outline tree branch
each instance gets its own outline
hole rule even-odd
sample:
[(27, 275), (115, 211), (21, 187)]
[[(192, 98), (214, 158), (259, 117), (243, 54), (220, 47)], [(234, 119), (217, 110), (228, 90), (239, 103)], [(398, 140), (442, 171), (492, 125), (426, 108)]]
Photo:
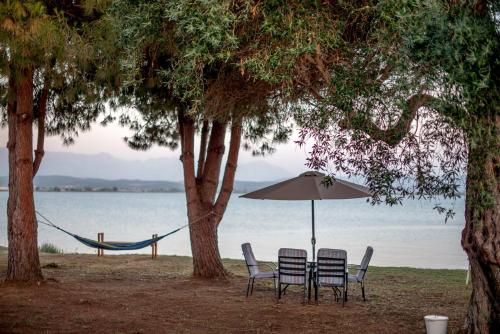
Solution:
[(381, 84), (387, 80), (390, 76), (392, 72), (393, 68), (394, 67), (390, 65), (386, 65), (379, 73), (379, 76), (374, 80), (377, 82), (380, 84)]
[(194, 121), (186, 116), (183, 111), (179, 110), (178, 115), (179, 130), (182, 154), (180, 158), (183, 165), (184, 179), (184, 183), (187, 201), (190, 202), (199, 200), (196, 183), (194, 168)]
[(40, 95), (40, 98), (38, 103), (37, 118), (38, 125), (37, 142), (37, 146), (35, 152), (35, 158), (33, 164), (33, 179), (38, 171), (42, 161), (44, 154), (45, 125), (46, 108), (49, 91), (47, 82), (45, 83)]
[(216, 193), (219, 180), (221, 164), (225, 149), (224, 145), (226, 128), (226, 123), (221, 123), (217, 121), (213, 121), (212, 126), (206, 159), (203, 170), (202, 186), (201, 188), (203, 201), (209, 202), (213, 201)]
[(322, 54), (320, 44), (317, 44), (316, 47), (314, 59), (311, 55), (307, 54), (305, 55), (305, 59), (310, 63), (315, 66), (321, 75), (326, 85), (330, 82), (331, 78), (331, 76), (324, 63), (322, 59)]
[(206, 155), (208, 137), (209, 127), (209, 122), (205, 120), (204, 119), (201, 134), (200, 148), (199, 153), (198, 161), (197, 178), (201, 179), (203, 172)]
[(339, 126), (343, 129), (359, 130), (364, 132), (372, 138), (372, 139), (384, 142), (391, 146), (397, 145), (406, 135), (410, 130), (412, 122), (416, 116), (419, 109), (424, 106), (428, 105), (432, 101), (436, 100), (435, 98), (429, 95), (419, 93), (409, 98), (407, 108), (404, 109), (397, 123), (393, 126), (387, 129), (382, 129), (370, 119), (368, 115), (363, 115), (356, 113), (352, 113), (339, 122)]
[(241, 122), (235, 122), (231, 129), (231, 133), (230, 146), (228, 156), (226, 163), (224, 175), (221, 188), (217, 200), (215, 204), (215, 213), (220, 217), (222, 217), (224, 213), (233, 190), (235, 176), (237, 165), (238, 158), (241, 139)]

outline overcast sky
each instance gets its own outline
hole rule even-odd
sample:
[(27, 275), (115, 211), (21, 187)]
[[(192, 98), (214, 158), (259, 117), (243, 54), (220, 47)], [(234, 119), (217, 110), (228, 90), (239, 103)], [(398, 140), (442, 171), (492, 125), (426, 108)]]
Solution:
[[(131, 135), (131, 131), (116, 124), (111, 124), (105, 127), (97, 123), (92, 126), (91, 130), (81, 134), (76, 140), (75, 144), (68, 146), (63, 145), (61, 139), (57, 136), (47, 137), (45, 141), (45, 151), (57, 151), (88, 154), (107, 153), (119, 158), (131, 160), (141, 160), (164, 157), (179, 157), (179, 150), (173, 151), (166, 148), (155, 146), (146, 151), (136, 151), (129, 148), (125, 143), (123, 138)], [(305, 164), (306, 160), (306, 150), (297, 146), (293, 141), (297, 139), (297, 134), (295, 133), (288, 144), (278, 146), (276, 153), (264, 157), (252, 157), (250, 153), (241, 149), (240, 156), (240, 163), (258, 160), (264, 160), (281, 167), (289, 171), (293, 174), (298, 174), (306, 170)], [(6, 147), (8, 135), (7, 128), (0, 128), (0, 147)]]

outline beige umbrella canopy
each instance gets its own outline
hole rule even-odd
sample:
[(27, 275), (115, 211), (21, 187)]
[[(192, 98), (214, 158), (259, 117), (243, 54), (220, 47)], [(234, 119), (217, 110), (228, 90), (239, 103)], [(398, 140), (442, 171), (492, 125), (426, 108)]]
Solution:
[(301, 174), (297, 177), (245, 194), (239, 197), (254, 199), (287, 200), (311, 200), (312, 208), (312, 239), (311, 239), (313, 254), (313, 262), (315, 259), (315, 245), (316, 241), (315, 236), (314, 200), (331, 199), (347, 199), (368, 197), (372, 194), (369, 188), (353, 183), (338, 179), (333, 179), (333, 183), (328, 185), (324, 184), (325, 174), (314, 171), (310, 171)]

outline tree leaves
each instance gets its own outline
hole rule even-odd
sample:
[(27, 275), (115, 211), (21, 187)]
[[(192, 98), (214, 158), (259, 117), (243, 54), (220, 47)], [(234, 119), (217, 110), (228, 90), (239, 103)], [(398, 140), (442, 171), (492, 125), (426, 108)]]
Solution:
[[(491, 127), (498, 112), (498, 68), (499, 42), (497, 24), (498, 11), (486, 12), (467, 5), (451, 4), (435, 0), (401, 1), (386, 0), (378, 3), (367, 38), (353, 54), (351, 61), (331, 66), (332, 81), (311, 109), (303, 108), (299, 117), (302, 127), (300, 144), (311, 138), (315, 143), (309, 157), (309, 166), (335, 173), (364, 176), (375, 194), (373, 203), (383, 201), (392, 205), (407, 197), (413, 198), (458, 197), (463, 189), (469, 147), (476, 150), (478, 146), (492, 154), (498, 150), (498, 131)], [(403, 132), (392, 148), (386, 144), (390, 138), (377, 135), (396, 126), (404, 115), (404, 101), (412, 95), (426, 93), (434, 97), (411, 118), (411, 127)], [(484, 200), (484, 206), (492, 202)], [(384, 74), (383, 68), (391, 69)]]

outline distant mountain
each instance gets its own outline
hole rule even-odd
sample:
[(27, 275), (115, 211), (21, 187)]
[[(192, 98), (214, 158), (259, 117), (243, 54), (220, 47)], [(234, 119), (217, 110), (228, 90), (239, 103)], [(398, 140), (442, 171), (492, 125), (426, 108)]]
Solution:
[[(128, 192), (184, 192), (184, 186), (182, 182), (162, 181), (134, 180), (121, 179), (115, 180), (109, 180), (93, 178), (82, 178), (52, 175), (54, 176), (39, 176), (35, 177), (34, 184), (38, 191), (105, 191)], [(234, 188), (234, 193), (246, 193), (269, 185), (273, 182), (263, 182), (235, 181)], [(8, 185), (8, 180), (5, 176), (0, 178), (0, 188), (6, 188)]]
[[(130, 160), (120, 159), (104, 153), (98, 154), (81, 154), (61, 152), (46, 152), (42, 163), (39, 170), (38, 175), (60, 175), (84, 178), (123, 179), (164, 180), (172, 180), (177, 181), (182, 179), (181, 167), (178, 159), (168, 158), (144, 160)], [(2, 149), (0, 152), (0, 159), (2, 166), (0, 175), (5, 176), (7, 168), (7, 149)]]
[(245, 163), (238, 165), (236, 175), (236, 179), (242, 181), (258, 181), (281, 180), (286, 179), (296, 176), (291, 173), (285, 169), (262, 160)]
[[(128, 160), (117, 158), (109, 154), (104, 153), (98, 154), (83, 154), (60, 152), (46, 152), (41, 166), (38, 175), (58, 175), (75, 177), (80, 178), (90, 178), (112, 180), (118, 180), (123, 179), (132, 180), (155, 181), (160, 180), (181, 181), (183, 178), (182, 166), (178, 158), (165, 158), (142, 160)], [(236, 177), (237, 180), (251, 181), (270, 181), (288, 178), (294, 176), (288, 171), (280, 167), (271, 164), (265, 161), (261, 160), (247, 163), (243, 163), (238, 166)], [(8, 172), (8, 157), (6, 148), (0, 149), (0, 176), (7, 176)]]

